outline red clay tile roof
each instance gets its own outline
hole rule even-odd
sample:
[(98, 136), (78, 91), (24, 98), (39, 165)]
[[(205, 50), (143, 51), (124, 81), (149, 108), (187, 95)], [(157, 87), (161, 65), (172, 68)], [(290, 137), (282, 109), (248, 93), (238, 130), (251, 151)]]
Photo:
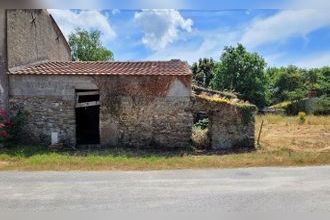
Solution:
[(84, 62), (78, 61), (52, 62), (48, 62), (34, 65), (15, 70), (10, 70), (8, 74), (23, 75), (27, 74), (42, 75), (162, 75), (167, 76), (180, 75), (191, 75), (191, 72), (187, 63), (179, 60), (172, 60), (170, 61), (151, 61), (129, 62), (106, 62), (92, 61)]

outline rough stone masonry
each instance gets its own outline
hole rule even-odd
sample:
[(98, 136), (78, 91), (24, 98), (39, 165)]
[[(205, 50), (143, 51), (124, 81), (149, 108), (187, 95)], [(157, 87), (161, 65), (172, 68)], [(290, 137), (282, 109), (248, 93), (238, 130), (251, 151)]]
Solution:
[[(218, 103), (192, 95), (191, 84), (191, 73), (186, 63), (174, 60), (165, 62), (57, 62), (40, 64), (13, 72), (9, 75), (10, 99), (11, 111), (23, 110), (29, 113), (25, 131), (30, 132), (26, 141), (30, 143), (50, 145), (51, 139), (51, 132), (59, 133), (59, 141), (67, 145), (75, 146), (77, 142), (77, 124), (76, 109), (77, 91), (99, 91), (100, 110), (99, 121), (100, 145), (114, 147), (120, 146), (173, 148), (190, 146), (194, 113), (201, 111), (207, 112), (209, 116), (209, 136), (211, 147), (215, 149), (230, 149), (254, 146), (254, 106), (246, 105), (250, 108), (224, 102)], [(80, 74), (76, 72), (85, 69), (93, 72), (86, 74)], [(178, 68), (178, 74), (166, 75), (174, 69)], [(157, 67), (154, 75), (151, 74), (155, 66)], [(124, 72), (132, 70), (131, 74)], [(161, 69), (163, 73), (157, 73)], [(66, 75), (64, 71), (70, 71)], [(102, 74), (103, 70), (108, 74)]]
[[(100, 95), (100, 144), (106, 146), (128, 146), (143, 147), (152, 146), (173, 148), (189, 146), (193, 120), (191, 110), (191, 73), (186, 63), (176, 60), (165, 62), (107, 62), (103, 63), (109, 71), (115, 65), (119, 64), (118, 69), (110, 71), (132, 71), (132, 74), (112, 74), (108, 71), (106, 76), (95, 69), (88, 75), (73, 74), (77, 70), (72, 67), (70, 74), (63, 74), (67, 67), (77, 62), (65, 62), (42, 64), (14, 72), (10, 74), (10, 105), (13, 112), (21, 109), (28, 112), (28, 121), (26, 128), (31, 134), (28, 142), (50, 144), (51, 132), (57, 132), (61, 142), (72, 145), (76, 145), (76, 120), (75, 113), (76, 91), (83, 91), (98, 90)], [(79, 68), (83, 67), (87, 69), (96, 68), (101, 68), (102, 62), (78, 62)], [(59, 73), (48, 74), (47, 70), (52, 73), (51, 64)], [(156, 71), (154, 75), (149, 75), (152, 71)], [(48, 65), (48, 70), (44, 65)], [(40, 69), (41, 74), (37, 73)], [(163, 71), (158, 73), (159, 69)]]
[[(106, 146), (130, 146), (141, 147), (153, 146), (169, 148), (189, 146), (193, 123), (193, 115), (195, 111), (199, 111), (200, 101), (195, 99), (191, 89), (191, 73), (187, 64), (178, 60), (162, 62), (70, 62), (71, 58), (69, 46), (56, 23), (46, 10), (0, 10), (0, 108), (9, 108), (12, 115), (19, 111), (25, 111), (28, 116), (24, 129), (26, 135), (21, 134), (21, 139), (27, 144), (50, 144), (52, 133), (57, 133), (59, 143), (71, 146), (77, 145), (78, 121), (83, 119), (77, 117), (77, 98), (79, 93), (98, 93), (99, 97), (97, 101), (82, 103), (87, 105), (81, 109), (88, 109), (88, 105), (94, 104), (99, 109), (97, 129), (100, 144)], [(206, 102), (210, 120), (209, 135), (212, 148), (221, 148), (229, 149), (244, 146), (254, 146), (254, 116), (249, 118), (247, 122), (239, 107), (232, 105), (215, 105), (211, 102)]]

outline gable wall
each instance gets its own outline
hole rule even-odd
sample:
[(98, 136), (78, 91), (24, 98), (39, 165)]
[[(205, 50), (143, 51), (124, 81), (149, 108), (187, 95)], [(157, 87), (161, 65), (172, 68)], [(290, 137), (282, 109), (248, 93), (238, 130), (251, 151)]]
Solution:
[[(69, 47), (64, 37), (53, 19), (46, 10), (33, 9), (25, 10), (10, 10), (0, 9), (0, 109), (7, 109), (8, 101), (8, 78), (7, 74), (8, 68), (11, 68), (49, 60), (50, 61), (67, 61), (71, 60), (71, 56)], [(36, 20), (33, 22), (33, 17)]]
[(52, 18), (46, 10), (7, 10), (7, 33), (8, 55), (8, 67), (10, 68), (48, 60), (51, 61), (67, 61), (71, 60), (71, 56), (69, 47), (65, 39)]

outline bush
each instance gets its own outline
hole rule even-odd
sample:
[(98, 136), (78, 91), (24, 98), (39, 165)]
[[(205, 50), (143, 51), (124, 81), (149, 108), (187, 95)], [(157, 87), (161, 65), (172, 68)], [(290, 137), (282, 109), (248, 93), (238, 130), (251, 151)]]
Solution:
[(27, 119), (27, 112), (20, 110), (18, 110), (15, 115), (11, 116), (10, 121), (11, 119), (11, 126), (9, 127), (10, 137), (10, 142), (14, 143), (18, 143), (22, 142), (22, 138), (26, 137), (26, 134), (23, 134), (24, 127), (26, 123)]
[(298, 115), (299, 123), (304, 124), (306, 120), (306, 113), (304, 112), (299, 112)]
[(0, 144), (2, 145), (10, 143), (16, 143), (20, 140), (23, 129), (24, 124), (25, 126), (27, 114), (23, 111), (19, 111), (14, 115), (10, 117), (6, 111), (2, 110), (0, 110)]
[(304, 101), (302, 100), (298, 101), (295, 101), (290, 103), (286, 106), (285, 111), (287, 115), (293, 115), (291, 116), (299, 114), (299, 112), (307, 112), (306, 106)]
[(194, 126), (199, 128), (203, 130), (207, 128), (208, 128), (208, 124), (209, 122), (208, 118), (205, 118), (198, 121), (198, 122), (194, 124)]
[(329, 115), (330, 113), (330, 97), (326, 96), (310, 99), (304, 99), (297, 101), (292, 102), (288, 104), (285, 108), (286, 113), (289, 115), (296, 115), (300, 112), (304, 112), (308, 114), (323, 115)]
[(199, 149), (206, 149), (208, 148), (210, 143), (209, 144), (208, 129), (203, 129), (199, 127), (194, 126), (192, 132), (192, 139), (193, 145)]
[(7, 142), (10, 137), (9, 129), (11, 125), (11, 123), (9, 119), (9, 117), (6, 111), (2, 110), (0, 110), (0, 145), (2, 145), (6, 142)]
[(325, 97), (320, 97), (316, 102), (314, 108), (313, 108), (315, 116), (316, 115), (329, 115), (330, 113), (330, 97), (324, 96)]

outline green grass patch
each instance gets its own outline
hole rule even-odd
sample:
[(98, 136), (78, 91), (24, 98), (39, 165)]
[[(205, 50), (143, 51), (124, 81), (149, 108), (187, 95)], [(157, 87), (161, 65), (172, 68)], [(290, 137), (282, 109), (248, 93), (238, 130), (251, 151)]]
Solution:
[[(330, 152), (317, 153), (315, 152), (293, 152), (287, 149), (281, 149), (277, 151), (266, 151), (262, 150), (250, 152), (229, 154), (197, 154), (194, 152), (185, 152), (183, 155), (182, 152), (160, 153), (148, 152), (135, 150), (126, 150), (120, 149), (95, 152), (68, 152), (60, 153), (42, 151), (34, 147), (25, 147), (0, 152), (0, 170), (52, 170), (57, 171), (80, 170), (151, 170), (174, 169), (209, 168), (223, 168), (246, 167), (275, 166), (290, 166), (313, 165), (321, 165), (330, 164)], [(35, 153), (31, 153), (33, 149), (37, 149)]]

